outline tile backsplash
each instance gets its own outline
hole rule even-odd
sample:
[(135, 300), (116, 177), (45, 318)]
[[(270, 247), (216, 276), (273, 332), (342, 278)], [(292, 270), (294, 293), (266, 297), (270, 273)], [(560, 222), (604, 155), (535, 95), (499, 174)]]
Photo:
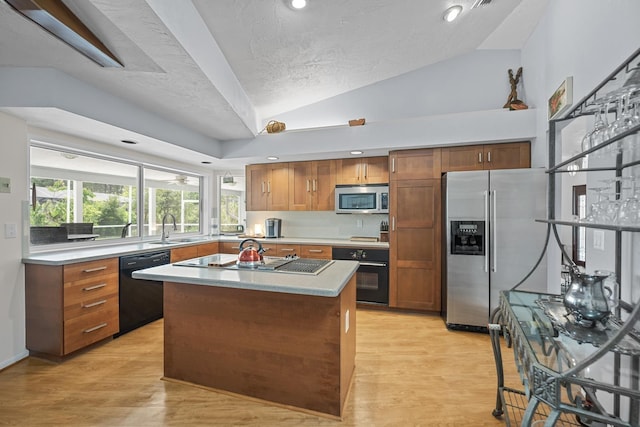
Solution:
[(247, 213), (247, 231), (250, 235), (254, 229), (254, 224), (264, 225), (265, 218), (282, 218), (282, 236), (294, 238), (332, 238), (345, 239), (353, 236), (374, 237), (379, 237), (380, 223), (389, 220), (388, 214), (337, 214), (332, 211), (299, 212), (295, 211), (252, 211)]

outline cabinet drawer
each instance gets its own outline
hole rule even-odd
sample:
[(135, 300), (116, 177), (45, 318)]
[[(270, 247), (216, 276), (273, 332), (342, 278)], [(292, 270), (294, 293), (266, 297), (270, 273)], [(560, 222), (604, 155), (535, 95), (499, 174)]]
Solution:
[[(276, 244), (276, 251), (275, 256), (281, 257), (297, 255), (300, 256), (300, 245), (290, 244)], [(274, 256), (270, 252), (269, 255)]]
[(68, 354), (81, 348), (116, 334), (119, 330), (118, 309), (118, 304), (114, 302), (109, 304), (103, 309), (81, 316), (72, 319), (64, 322), (64, 353)]
[(107, 274), (118, 272), (118, 258), (112, 258), (110, 259), (105, 259), (74, 264), (64, 265), (63, 279), (64, 283), (93, 278)]
[(112, 273), (96, 277), (64, 283), (64, 296), (65, 304), (68, 302), (74, 302), (88, 298), (93, 298), (97, 296), (105, 296), (118, 291), (119, 273)]
[(67, 288), (65, 286), (64, 311), (64, 320), (69, 320), (73, 318), (104, 309), (112, 304), (118, 305), (118, 279), (116, 275), (108, 280), (97, 284), (89, 284)]
[(299, 256), (303, 258), (322, 259), (332, 259), (332, 247), (324, 245), (301, 245), (300, 250)]
[(234, 254), (238, 254), (239, 252), (240, 241), (236, 242), (220, 242), (219, 252), (223, 253)]

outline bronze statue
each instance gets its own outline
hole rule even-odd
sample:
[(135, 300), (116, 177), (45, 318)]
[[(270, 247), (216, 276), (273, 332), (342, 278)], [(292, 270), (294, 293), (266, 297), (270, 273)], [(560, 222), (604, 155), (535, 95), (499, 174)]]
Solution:
[(508, 72), (511, 89), (508, 99), (503, 108), (508, 108), (511, 110), (518, 110), (527, 109), (528, 107), (525, 103), (517, 98), (517, 85), (522, 75), (522, 66), (517, 71), (515, 78), (514, 77), (512, 69), (509, 69)]

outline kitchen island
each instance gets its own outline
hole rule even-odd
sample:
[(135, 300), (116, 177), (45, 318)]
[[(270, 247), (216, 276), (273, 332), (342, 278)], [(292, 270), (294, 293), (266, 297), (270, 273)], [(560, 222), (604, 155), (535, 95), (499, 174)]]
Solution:
[(355, 273), (359, 263), (352, 261), (334, 261), (317, 275), (209, 267), (200, 268), (171, 264), (133, 272), (133, 278), (164, 281), (164, 375), (166, 379), (182, 381), (229, 393), (247, 396), (314, 413), (341, 417), (355, 366), (355, 294)]

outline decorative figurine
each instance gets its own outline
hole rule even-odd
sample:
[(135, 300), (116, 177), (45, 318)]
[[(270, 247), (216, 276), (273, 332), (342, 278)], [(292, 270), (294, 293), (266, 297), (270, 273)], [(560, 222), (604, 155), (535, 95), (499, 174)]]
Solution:
[(519, 110), (528, 109), (528, 106), (522, 101), (517, 98), (517, 85), (522, 75), (522, 66), (517, 71), (515, 78), (514, 78), (512, 69), (509, 69), (508, 72), (511, 89), (508, 99), (503, 108), (508, 108), (511, 110)]

